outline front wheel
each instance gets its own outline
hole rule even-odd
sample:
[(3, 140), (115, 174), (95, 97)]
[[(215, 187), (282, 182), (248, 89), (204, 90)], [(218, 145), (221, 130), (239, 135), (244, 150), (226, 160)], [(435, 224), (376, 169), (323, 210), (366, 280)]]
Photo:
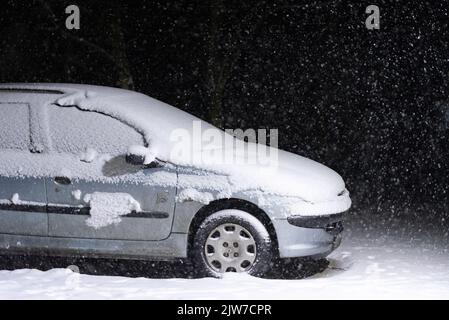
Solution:
[(200, 275), (207, 276), (219, 277), (226, 272), (240, 272), (247, 273), (254, 276), (262, 276), (269, 269), (273, 256), (272, 244), (270, 236), (265, 227), (258, 219), (246, 212), (239, 210), (230, 209), (217, 212), (206, 218), (198, 229), (194, 238), (193, 248), (193, 262)]

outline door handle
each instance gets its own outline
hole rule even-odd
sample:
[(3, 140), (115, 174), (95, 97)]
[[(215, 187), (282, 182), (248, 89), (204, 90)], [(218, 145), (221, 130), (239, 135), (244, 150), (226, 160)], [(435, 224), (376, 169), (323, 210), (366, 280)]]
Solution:
[(62, 185), (70, 185), (71, 183), (71, 182), (70, 178), (62, 176), (58, 176), (54, 178), (54, 182), (57, 184)]

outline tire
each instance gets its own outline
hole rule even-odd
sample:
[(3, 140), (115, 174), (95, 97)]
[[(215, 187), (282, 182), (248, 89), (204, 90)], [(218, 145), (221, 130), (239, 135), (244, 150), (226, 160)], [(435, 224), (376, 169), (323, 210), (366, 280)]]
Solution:
[(269, 270), (273, 256), (272, 242), (269, 234), (265, 227), (258, 219), (246, 212), (240, 210), (230, 209), (216, 212), (205, 219), (197, 230), (193, 240), (192, 253), (193, 263), (196, 272), (199, 276), (220, 277), (226, 272), (242, 272), (259, 277), (263, 275)]

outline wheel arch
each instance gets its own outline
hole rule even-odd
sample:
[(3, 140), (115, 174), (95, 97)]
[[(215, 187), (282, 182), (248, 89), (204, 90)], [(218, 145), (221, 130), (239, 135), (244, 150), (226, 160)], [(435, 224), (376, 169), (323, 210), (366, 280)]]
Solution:
[(209, 216), (219, 211), (229, 209), (235, 209), (244, 211), (250, 214), (259, 220), (266, 228), (269, 234), (275, 250), (273, 251), (277, 254), (279, 253), (277, 235), (273, 224), (266, 212), (253, 203), (249, 201), (236, 198), (231, 198), (227, 199), (223, 199), (215, 200), (200, 208), (192, 220), (189, 227), (188, 235), (187, 252), (188, 256), (191, 255), (194, 238), (196, 231), (204, 220)]

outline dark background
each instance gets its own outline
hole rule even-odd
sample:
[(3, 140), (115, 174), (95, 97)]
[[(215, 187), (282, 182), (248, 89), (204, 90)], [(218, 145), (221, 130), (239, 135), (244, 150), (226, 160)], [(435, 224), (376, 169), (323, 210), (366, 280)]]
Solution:
[[(59, 1), (48, 0), (12, 1), (1, 2), (0, 29), (0, 82), (68, 82), (114, 86), (137, 90), (187, 111), (222, 128), (279, 128), (279, 148), (314, 159), (331, 167), (343, 176), (352, 195), (354, 212), (367, 212), (379, 215), (409, 216), (411, 221), (424, 217), (433, 217), (438, 224), (447, 216), (448, 198), (449, 70), (449, 3), (445, 1), (408, 1), (403, 3), (375, 1), (351, 3), (346, 1), (235, 1), (231, 0), (187, 1)], [(76, 3), (81, 9), (81, 30), (65, 29), (65, 6)], [(380, 6), (380, 30), (366, 30), (366, 7), (371, 4)]]

